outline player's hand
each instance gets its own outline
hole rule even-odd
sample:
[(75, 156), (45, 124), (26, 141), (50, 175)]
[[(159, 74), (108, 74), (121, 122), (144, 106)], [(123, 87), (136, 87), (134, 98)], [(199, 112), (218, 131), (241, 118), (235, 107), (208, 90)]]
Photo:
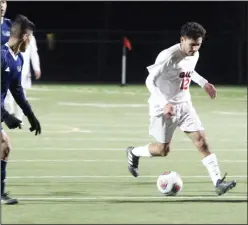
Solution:
[(206, 85), (205, 83), (204, 89), (212, 99), (216, 97), (217, 93), (215, 88), (214, 85), (213, 85), (209, 83), (207, 83)]
[(6, 115), (4, 119), (3, 119), (5, 123), (9, 129), (13, 129), (17, 128), (21, 129), (21, 125), (22, 121), (18, 119), (14, 116), (10, 114)]
[(39, 71), (34, 71), (34, 75), (36, 80), (40, 79), (41, 75), (41, 72)]
[(28, 119), (31, 126), (29, 130), (32, 132), (35, 131), (35, 135), (41, 134), (41, 128), (40, 124), (38, 120), (35, 116), (36, 115), (32, 114), (28, 116)]
[(174, 108), (172, 104), (169, 103), (164, 106), (164, 110), (165, 118), (168, 119), (175, 115)]

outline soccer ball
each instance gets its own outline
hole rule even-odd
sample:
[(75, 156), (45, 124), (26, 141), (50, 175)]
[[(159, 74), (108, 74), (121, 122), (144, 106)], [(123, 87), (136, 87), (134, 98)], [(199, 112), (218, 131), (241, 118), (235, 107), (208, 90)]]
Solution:
[(173, 171), (167, 171), (159, 176), (157, 180), (157, 187), (160, 193), (161, 193), (166, 196), (174, 196), (178, 194), (182, 189), (183, 185), (183, 182), (178, 173)]

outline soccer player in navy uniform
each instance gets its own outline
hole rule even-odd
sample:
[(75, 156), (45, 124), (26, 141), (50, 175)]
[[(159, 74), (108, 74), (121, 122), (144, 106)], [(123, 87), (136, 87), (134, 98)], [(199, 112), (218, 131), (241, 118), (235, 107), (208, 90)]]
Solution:
[[(7, 112), (4, 108), (4, 100), (9, 89), (14, 98), (17, 103), (23, 111), (24, 115), (27, 116), (28, 120), (31, 125), (30, 130), (32, 132), (34, 131), (36, 136), (41, 133), (41, 127), (39, 122), (34, 114), (30, 105), (26, 99), (21, 84), (21, 75), (23, 63), (23, 58), (20, 52), (25, 52), (26, 48), (30, 41), (31, 36), (34, 29), (34, 24), (26, 17), (22, 15), (18, 15), (11, 26), (10, 35), (8, 42), (2, 47), (1, 52), (1, 122), (5, 122), (5, 123), (9, 129), (21, 128), (21, 121), (12, 115)], [(10, 141), (8, 136), (1, 126), (1, 148), (0, 152), (1, 158), (1, 204), (17, 204), (18, 200), (10, 197), (5, 191), (6, 168), (9, 154), (11, 150)]]
[(6, 43), (7, 43), (8, 40), (10, 35), (10, 30), (12, 25), (12, 21), (11, 20), (4, 17), (6, 12), (7, 7), (7, 3), (6, 0), (2, 0), (1, 3), (1, 46), (2, 46)]

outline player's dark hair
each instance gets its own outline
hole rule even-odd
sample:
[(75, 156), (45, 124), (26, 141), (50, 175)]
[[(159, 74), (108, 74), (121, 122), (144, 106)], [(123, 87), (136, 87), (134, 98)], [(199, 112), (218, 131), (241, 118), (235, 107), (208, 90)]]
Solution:
[(34, 23), (27, 18), (26, 16), (21, 15), (17, 15), (12, 25), (11, 30), (11, 36), (20, 37), (28, 30), (34, 31), (35, 27)]
[(194, 22), (188, 22), (182, 26), (181, 31), (181, 36), (196, 40), (197, 38), (202, 37), (204, 39), (206, 34), (206, 30), (203, 27), (203, 26), (198, 23)]

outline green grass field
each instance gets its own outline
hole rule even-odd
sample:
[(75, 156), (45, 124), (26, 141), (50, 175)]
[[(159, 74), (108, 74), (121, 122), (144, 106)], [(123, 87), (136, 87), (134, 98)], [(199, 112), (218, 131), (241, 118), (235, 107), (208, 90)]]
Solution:
[[(28, 131), (29, 126), (26, 119), (23, 130), (17, 130), (11, 131), (4, 127), (12, 140), (13, 149), (8, 166), (7, 190), (14, 196), (20, 198), (20, 204), (12, 206), (2, 206), (2, 224), (65, 224), (100, 223), (104, 224), (123, 223), (170, 223), (221, 223), (225, 224), (234, 223), (247, 224), (247, 98), (246, 87), (218, 87), (218, 98), (211, 101), (200, 87), (191, 87), (193, 103), (204, 125), (211, 148), (217, 155), (222, 173), (228, 172), (228, 179), (234, 179), (238, 181), (237, 187), (225, 195), (217, 197), (207, 172), (200, 160), (200, 155), (187, 137), (178, 129), (173, 137), (172, 152), (165, 158), (141, 158), (140, 163), (140, 177), (136, 179), (129, 174), (124, 149), (130, 145), (138, 146), (147, 144), (154, 139), (148, 135), (148, 108), (147, 103), (148, 93), (145, 86), (134, 86), (120, 87), (112, 85), (101, 86), (87, 85), (37, 85), (28, 92), (28, 98), (42, 125), (42, 135), (38, 137)], [(156, 182), (158, 175), (167, 170), (175, 170), (181, 175), (185, 185), (179, 196), (166, 198), (157, 191)]]

